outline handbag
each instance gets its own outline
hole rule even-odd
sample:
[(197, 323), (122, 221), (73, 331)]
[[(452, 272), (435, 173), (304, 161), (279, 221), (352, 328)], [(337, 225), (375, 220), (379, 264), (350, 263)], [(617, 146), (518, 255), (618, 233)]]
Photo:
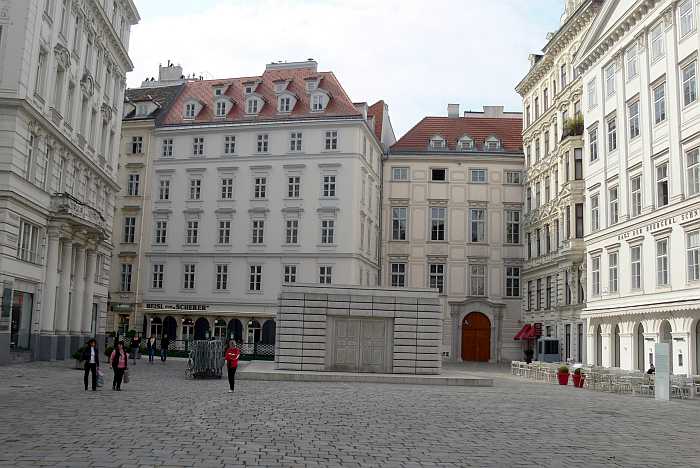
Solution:
[(97, 374), (97, 385), (98, 387), (102, 387), (104, 384), (104, 375), (102, 371), (98, 367)]
[(127, 370), (124, 371), (123, 382), (125, 383), (129, 383), (129, 371)]

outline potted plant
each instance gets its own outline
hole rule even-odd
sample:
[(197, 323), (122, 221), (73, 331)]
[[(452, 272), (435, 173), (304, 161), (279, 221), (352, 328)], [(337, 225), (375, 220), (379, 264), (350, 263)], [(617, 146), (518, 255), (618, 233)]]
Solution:
[(576, 388), (583, 388), (584, 380), (585, 380), (585, 376), (586, 375), (581, 372), (581, 368), (576, 368), (573, 373), (572, 380), (573, 378), (573, 383)]
[(81, 369), (83, 368), (82, 363), (82, 355), (86, 347), (84, 346), (76, 350), (72, 355), (72, 356), (75, 360), (75, 369)]
[(559, 367), (557, 374), (558, 381), (560, 385), (566, 385), (568, 384), (569, 376), (569, 370), (568, 366), (564, 365), (563, 365)]

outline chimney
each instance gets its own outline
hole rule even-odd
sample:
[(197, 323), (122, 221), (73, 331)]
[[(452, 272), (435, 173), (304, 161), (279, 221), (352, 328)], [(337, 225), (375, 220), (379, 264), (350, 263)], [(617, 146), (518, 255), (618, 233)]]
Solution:
[(488, 106), (484, 105), (483, 108), (484, 117), (491, 118), (500, 118), (504, 117), (504, 106)]
[(459, 117), (459, 109), (460, 105), (458, 104), (448, 104), (447, 109), (448, 117), (451, 118), (455, 118)]

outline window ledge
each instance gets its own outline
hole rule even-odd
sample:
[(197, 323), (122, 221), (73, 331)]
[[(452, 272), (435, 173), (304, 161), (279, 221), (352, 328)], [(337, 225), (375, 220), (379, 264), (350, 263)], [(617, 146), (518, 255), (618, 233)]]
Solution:
[(247, 246), (251, 248), (258, 248), (260, 249), (265, 248), (268, 246), (264, 243), (260, 244), (261, 243), (248, 243)]

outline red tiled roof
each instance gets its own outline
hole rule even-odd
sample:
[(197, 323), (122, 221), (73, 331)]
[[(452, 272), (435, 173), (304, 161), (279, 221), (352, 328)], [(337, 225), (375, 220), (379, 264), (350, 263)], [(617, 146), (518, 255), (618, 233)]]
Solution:
[(425, 117), (404, 135), (392, 146), (390, 150), (407, 151), (405, 150), (428, 151), (429, 140), (434, 136), (438, 135), (447, 140), (448, 149), (457, 150), (457, 141), (466, 135), (474, 140), (477, 151), (483, 149), (484, 141), (492, 135), (501, 140), (503, 151), (508, 152), (522, 152), (522, 119), (518, 118), (453, 117)]
[(384, 114), (385, 104), (383, 100), (379, 100), (374, 104), (369, 107), (367, 112), (369, 117), (374, 117), (374, 132), (378, 141), (382, 141), (382, 129)]
[[(318, 72), (308, 68), (290, 68), (286, 69), (266, 70), (260, 77), (244, 77), (212, 80), (190, 81), (185, 84), (185, 88), (174, 103), (163, 121), (164, 125), (203, 123), (214, 121), (259, 121), (309, 117), (340, 117), (359, 116), (360, 114), (332, 72)], [(322, 112), (310, 112), (310, 96), (306, 91), (305, 79), (313, 76), (322, 78), (318, 87), (330, 94), (331, 98), (326, 109)], [(245, 102), (243, 82), (261, 80), (255, 92), (263, 97), (266, 102), (259, 113), (255, 116), (247, 115), (244, 108)], [(296, 95), (298, 100), (291, 113), (281, 114), (277, 112), (277, 97), (273, 83), (278, 80), (291, 80), (286, 90)], [(213, 86), (230, 85), (224, 94), (236, 102), (225, 119), (214, 117), (214, 93)], [(192, 99), (202, 102), (204, 106), (194, 120), (183, 120), (185, 102)]]

